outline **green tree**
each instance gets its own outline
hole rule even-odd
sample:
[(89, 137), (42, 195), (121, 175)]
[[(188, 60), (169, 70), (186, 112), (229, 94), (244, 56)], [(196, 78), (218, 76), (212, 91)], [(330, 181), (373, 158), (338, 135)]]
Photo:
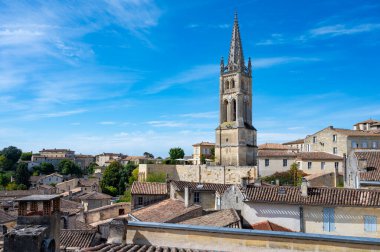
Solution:
[[(118, 188), (120, 184), (121, 175), (121, 171), (124, 167), (119, 163), (116, 161), (114, 161), (105, 169), (101, 183), (101, 185), (102, 191), (111, 195), (111, 189), (106, 187), (111, 187)], [(116, 192), (118, 191), (116, 188)]]
[(132, 173), (132, 174), (129, 178), (129, 185), (132, 185), (134, 181), (138, 181), (138, 179), (139, 169), (137, 168), (133, 170)]
[(41, 162), (39, 169), (40, 173), (47, 175), (55, 172), (55, 168), (54, 167), (51, 163), (43, 162), (42, 164)]
[(296, 186), (300, 185), (302, 181), (302, 177), (309, 175), (305, 173), (304, 172), (299, 170), (297, 164), (293, 162), (290, 169), (286, 171), (282, 172), (277, 172), (269, 176), (263, 177), (262, 180), (267, 182), (269, 183), (273, 183), (278, 179), (281, 185), (289, 185)]
[(2, 172), (0, 174), (0, 184), (3, 188), (6, 187), (7, 184), (10, 183), (10, 177), (6, 174)]
[(79, 166), (72, 161), (68, 159), (63, 159), (65, 160), (60, 161), (58, 165), (58, 170), (61, 174), (66, 175), (72, 174), (75, 175), (79, 176), (83, 173), (82, 172)]
[(21, 155), (20, 159), (23, 161), (31, 161), (32, 153), (33, 152), (23, 152)]
[(149, 182), (166, 182), (166, 174), (162, 172), (157, 172), (159, 173), (152, 173), (148, 174), (146, 181)]
[(5, 148), (1, 151), (1, 155), (5, 156), (7, 159), (12, 161), (14, 165), (18, 160), (19, 160), (22, 153), (22, 151), (16, 147), (12, 146), (8, 146), (10, 147)]
[(201, 164), (205, 164), (206, 162), (206, 156), (203, 154), (201, 154), (200, 160)]
[(9, 183), (6, 187), (6, 190), (17, 190), (17, 184), (14, 182)]
[(91, 162), (87, 168), (88, 175), (89, 174), (94, 174), (95, 170), (95, 169), (98, 165), (96, 163), (92, 162), (92, 164)]
[(145, 158), (149, 158), (153, 159), (154, 157), (154, 155), (148, 152), (144, 152), (143, 155)]
[(109, 194), (109, 195), (113, 196), (117, 196), (118, 190), (116, 187), (111, 186), (107, 186), (102, 189), (103, 193)]
[(131, 189), (129, 188), (124, 192), (123, 196), (120, 197), (119, 202), (130, 202), (132, 197), (131, 196)]
[(183, 158), (185, 154), (183, 149), (179, 147), (175, 147), (177, 148), (171, 148), (169, 151), (169, 155), (171, 160), (181, 159)]
[(21, 184), (26, 185), (24, 186), (29, 186), (29, 182), (30, 174), (28, 170), (28, 166), (27, 163), (21, 162), (17, 165), (15, 176), (15, 180), (16, 184), (20, 185)]

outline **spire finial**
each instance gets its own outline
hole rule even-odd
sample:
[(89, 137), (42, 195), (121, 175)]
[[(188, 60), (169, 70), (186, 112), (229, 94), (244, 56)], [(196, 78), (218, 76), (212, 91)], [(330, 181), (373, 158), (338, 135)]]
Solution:
[(234, 22), (238, 22), (238, 14), (237, 10), (235, 10), (234, 15)]

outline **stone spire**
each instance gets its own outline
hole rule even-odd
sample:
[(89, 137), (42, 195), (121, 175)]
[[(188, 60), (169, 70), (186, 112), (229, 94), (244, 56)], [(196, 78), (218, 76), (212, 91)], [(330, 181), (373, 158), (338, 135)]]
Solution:
[(230, 47), (228, 62), (228, 71), (244, 71), (244, 59), (242, 46), (240, 34), (238, 21), (237, 12), (235, 12), (234, 23), (234, 25), (232, 33), (232, 37)]

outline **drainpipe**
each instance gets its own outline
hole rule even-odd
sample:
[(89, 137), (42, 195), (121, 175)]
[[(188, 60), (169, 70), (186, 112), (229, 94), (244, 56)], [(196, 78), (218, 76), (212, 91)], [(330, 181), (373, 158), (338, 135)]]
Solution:
[(305, 232), (304, 217), (304, 211), (303, 206), (299, 206), (300, 220), (300, 232), (306, 233)]

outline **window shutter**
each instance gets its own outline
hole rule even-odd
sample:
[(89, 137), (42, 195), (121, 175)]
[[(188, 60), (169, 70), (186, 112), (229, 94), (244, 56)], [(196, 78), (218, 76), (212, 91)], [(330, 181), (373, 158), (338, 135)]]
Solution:
[(366, 232), (370, 232), (369, 218), (368, 217), (370, 216), (364, 216), (364, 231)]
[(330, 209), (329, 213), (330, 211), (329, 218), (330, 216), (329, 222), (330, 226), (329, 228), (330, 230), (328, 231), (335, 231), (335, 217), (334, 208), (330, 208), (329, 211)]
[(329, 211), (328, 211), (329, 209), (328, 208), (324, 208), (323, 211), (323, 231), (329, 231)]

